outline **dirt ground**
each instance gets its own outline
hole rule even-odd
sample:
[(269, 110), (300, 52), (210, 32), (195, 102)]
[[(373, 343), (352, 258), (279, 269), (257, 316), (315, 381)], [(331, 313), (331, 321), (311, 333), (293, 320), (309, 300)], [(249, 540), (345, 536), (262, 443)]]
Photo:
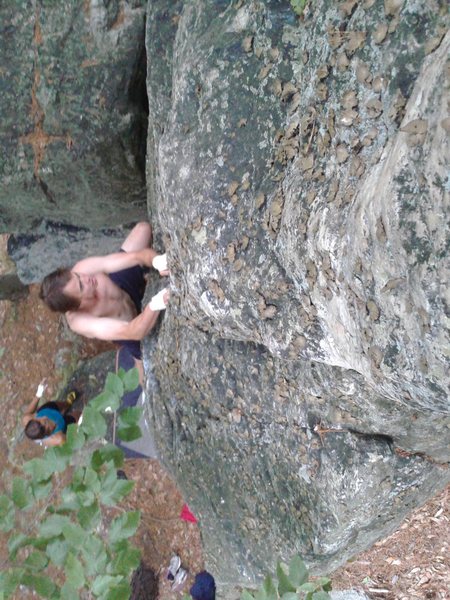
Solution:
[[(8, 460), (18, 461), (40, 451), (39, 447), (24, 440), (18, 440), (20, 415), (23, 408), (33, 397), (38, 383), (46, 376), (48, 385), (45, 396), (47, 400), (52, 399), (74, 369), (77, 360), (94, 355), (105, 347), (91, 342), (86, 343), (68, 331), (60, 317), (50, 314), (39, 300), (37, 286), (30, 286), (30, 294), (24, 299), (14, 303), (6, 301), (0, 302), (0, 347), (5, 349), (0, 359), (0, 391), (2, 399), (3, 434), (1, 438), (0, 467), (2, 472), (8, 468)], [(333, 589), (360, 589), (373, 599), (400, 600), (425, 599), (450, 600), (450, 535), (449, 487), (407, 518), (395, 533), (332, 574)], [(172, 479), (157, 461), (134, 459), (127, 462), (124, 470), (129, 478), (136, 482), (135, 488), (126, 501), (126, 508), (142, 510), (142, 522), (135, 541), (141, 547), (143, 560), (159, 576), (159, 597), (164, 600), (180, 599), (182, 595), (173, 593), (164, 574), (172, 552), (178, 552), (191, 575), (186, 590), (195, 573), (203, 568), (200, 532), (197, 525), (180, 519), (179, 515), (184, 502)]]

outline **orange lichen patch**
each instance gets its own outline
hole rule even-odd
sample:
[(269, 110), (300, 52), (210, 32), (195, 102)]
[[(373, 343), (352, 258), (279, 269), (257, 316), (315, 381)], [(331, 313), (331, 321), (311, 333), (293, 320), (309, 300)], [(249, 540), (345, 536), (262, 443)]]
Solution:
[(38, 46), (43, 42), (42, 34), (39, 17), (40, 15), (39, 7), (37, 4), (36, 9), (35, 16), (34, 35), (33, 40), (35, 45)]
[(99, 63), (100, 62), (96, 59), (86, 59), (80, 64), (81, 68), (86, 68), (94, 66), (97, 66)]
[(34, 67), (34, 77), (31, 92), (31, 115), (34, 125), (34, 130), (26, 135), (19, 137), (19, 142), (23, 144), (27, 144), (31, 145), (34, 155), (34, 175), (40, 181), (39, 173), (39, 169), (45, 155), (45, 150), (48, 145), (57, 141), (65, 140), (67, 148), (71, 148), (73, 144), (73, 140), (69, 135), (61, 136), (50, 135), (44, 131), (44, 126), (45, 114), (37, 98), (37, 91), (41, 82), (41, 74), (37, 66), (38, 53), (37, 48), (43, 41), (39, 18), (40, 17), (39, 6), (37, 5), (35, 13), (35, 20), (33, 41), (35, 62)]
[(69, 135), (65, 136), (56, 136), (47, 134), (42, 128), (42, 124), (38, 124), (32, 132), (19, 138), (20, 143), (31, 145), (34, 155), (34, 176), (39, 179), (39, 169), (45, 155), (45, 150), (48, 145), (57, 141), (66, 140), (66, 145), (69, 149), (73, 144), (73, 142)]
[(45, 154), (45, 149), (48, 144), (65, 139), (69, 136), (53, 136), (46, 133), (43, 128), (45, 116), (44, 112), (41, 107), (37, 98), (36, 93), (40, 83), (40, 73), (36, 68), (35, 72), (33, 85), (31, 93), (31, 114), (35, 127), (33, 131), (26, 135), (20, 137), (19, 142), (23, 144), (27, 144), (31, 145), (34, 153), (34, 174), (39, 180), (39, 168)]
[(125, 13), (123, 4), (122, 4), (118, 15), (116, 21), (112, 24), (111, 29), (116, 29), (118, 28), (124, 23), (125, 19)]

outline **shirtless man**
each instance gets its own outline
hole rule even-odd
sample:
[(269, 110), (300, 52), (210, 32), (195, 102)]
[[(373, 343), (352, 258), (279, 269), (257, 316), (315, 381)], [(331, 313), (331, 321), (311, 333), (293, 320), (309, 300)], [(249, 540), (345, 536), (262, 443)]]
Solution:
[(167, 275), (164, 255), (160, 256), (151, 248), (152, 234), (150, 224), (141, 221), (132, 229), (122, 246), (120, 252), (102, 256), (89, 257), (78, 262), (70, 269), (59, 269), (44, 278), (39, 295), (51, 310), (64, 313), (70, 328), (75, 332), (86, 337), (114, 341), (127, 348), (141, 367), (140, 341), (149, 333), (156, 323), (160, 310), (165, 308), (169, 293), (168, 290), (163, 290), (153, 297), (150, 303), (142, 310), (141, 301), (145, 290), (144, 267), (156, 266), (162, 275)]

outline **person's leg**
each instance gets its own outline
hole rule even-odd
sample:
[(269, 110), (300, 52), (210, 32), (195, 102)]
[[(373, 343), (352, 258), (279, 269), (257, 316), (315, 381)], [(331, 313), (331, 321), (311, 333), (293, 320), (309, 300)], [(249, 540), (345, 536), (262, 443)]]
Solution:
[(121, 247), (125, 252), (140, 250), (144, 248), (151, 247), (152, 239), (152, 230), (150, 224), (147, 222), (140, 222), (135, 225), (126, 238), (124, 242)]

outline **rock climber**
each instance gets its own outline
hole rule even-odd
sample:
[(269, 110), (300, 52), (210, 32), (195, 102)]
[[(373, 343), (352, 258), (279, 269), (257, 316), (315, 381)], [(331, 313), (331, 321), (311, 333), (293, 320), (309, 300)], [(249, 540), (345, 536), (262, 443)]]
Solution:
[(160, 311), (165, 309), (169, 296), (168, 288), (162, 290), (152, 298), (149, 304), (142, 310), (141, 303), (146, 284), (144, 268), (153, 266), (163, 275), (168, 275), (166, 255), (158, 255), (151, 246), (152, 232), (150, 224), (146, 222), (140, 222), (135, 225), (126, 238), (119, 252), (103, 256), (88, 257), (78, 262), (71, 268), (60, 268), (45, 277), (41, 286), (40, 297), (51, 310), (64, 313), (70, 328), (75, 332), (85, 337), (117, 342), (120, 346), (126, 347), (133, 357), (142, 377), (142, 367), (140, 342), (155, 326)]

